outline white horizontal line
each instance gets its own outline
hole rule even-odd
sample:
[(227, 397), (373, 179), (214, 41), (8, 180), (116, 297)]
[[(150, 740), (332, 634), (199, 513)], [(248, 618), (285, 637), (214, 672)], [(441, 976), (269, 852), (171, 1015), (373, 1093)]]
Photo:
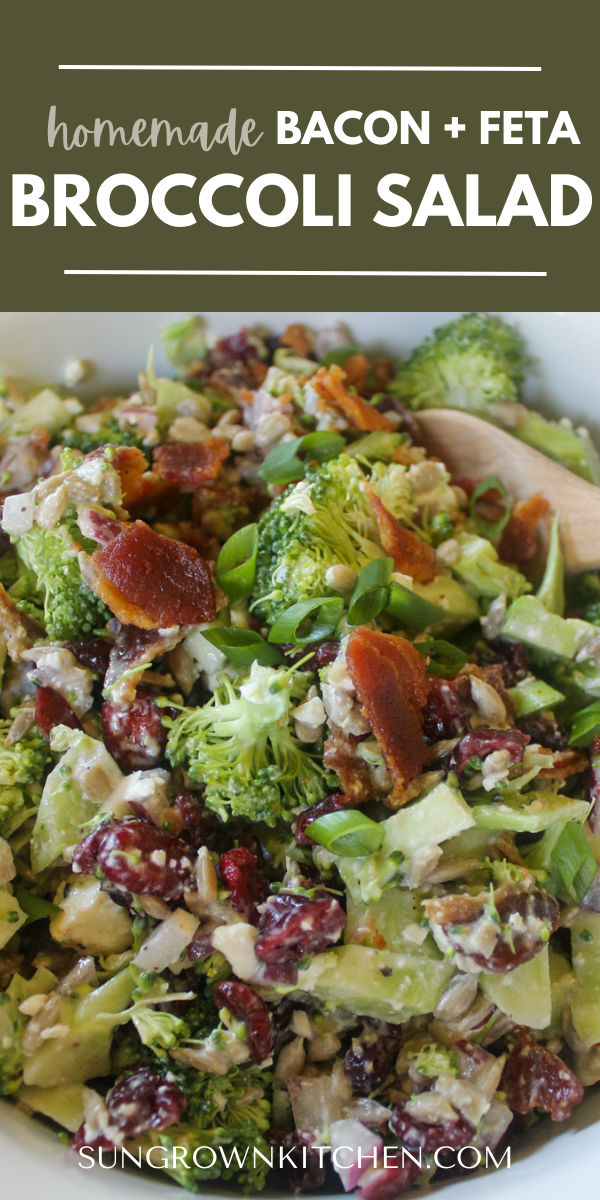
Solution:
[(536, 277), (547, 277), (547, 271), (495, 270), (314, 270), (251, 270), (209, 269), (64, 269), (63, 275), (154, 276), (265, 276), (296, 277), (301, 276), (324, 277), (338, 276), (355, 277)]
[(453, 65), (431, 65), (427, 66), (409, 65), (333, 65), (315, 64), (311, 65), (239, 64), (235, 65), (197, 64), (59, 64), (58, 69), (62, 71), (171, 71), (258, 72), (438, 72), (541, 72), (542, 66)]

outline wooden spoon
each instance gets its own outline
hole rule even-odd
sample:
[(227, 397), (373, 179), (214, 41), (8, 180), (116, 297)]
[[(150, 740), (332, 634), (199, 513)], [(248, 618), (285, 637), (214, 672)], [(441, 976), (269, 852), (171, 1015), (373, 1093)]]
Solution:
[(523, 500), (537, 492), (546, 498), (554, 511), (559, 514), (561, 541), (567, 570), (573, 572), (600, 567), (600, 488), (586, 481), (505, 431), (478, 417), (454, 409), (430, 409), (419, 411), (417, 418), (427, 450), (444, 461), (453, 475), (480, 480), (491, 474), (497, 474), (513, 497)]

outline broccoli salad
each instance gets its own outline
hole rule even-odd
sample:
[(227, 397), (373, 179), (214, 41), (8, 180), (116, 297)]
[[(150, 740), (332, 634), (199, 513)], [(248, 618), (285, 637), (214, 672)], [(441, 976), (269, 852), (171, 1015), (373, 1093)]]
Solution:
[(24, 393), (6, 378), (0, 392), (2, 511), (0, 541), (0, 1093), (53, 1129), (76, 1156), (163, 1148), (166, 1173), (190, 1191), (224, 1180), (251, 1194), (267, 1186), (354, 1191), (364, 1200), (391, 1200), (434, 1174), (454, 1173), (502, 1150), (538, 1120), (567, 1121), (600, 1072), (600, 575), (564, 576), (558, 512), (539, 494), (513, 504), (500, 477), (470, 478), (468, 446), (460, 479), (422, 445), (418, 409), (459, 406), (502, 426), (592, 482), (600, 482), (599, 459), (586, 431), (541, 416), (523, 404), (524, 348), (515, 330), (484, 314), (468, 314), (438, 330), (402, 362), (365, 352), (342, 324), (318, 332), (298, 323), (278, 335), (248, 329), (219, 340), (195, 317), (162, 332), (170, 377), (158, 376), (151, 353), (134, 392), (84, 404), (64, 389)]

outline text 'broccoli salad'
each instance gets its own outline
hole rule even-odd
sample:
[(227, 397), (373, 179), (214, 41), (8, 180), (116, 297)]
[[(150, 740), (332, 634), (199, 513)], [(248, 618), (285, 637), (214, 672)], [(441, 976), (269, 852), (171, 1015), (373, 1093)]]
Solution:
[(538, 494), (513, 505), (500, 478), (470, 478), (468, 445), (460, 480), (421, 445), (418, 409), (457, 406), (494, 421), (592, 482), (600, 481), (598, 458), (586, 432), (543, 417), (522, 404), (523, 346), (514, 330), (482, 314), (470, 314), (440, 329), (400, 364), (362, 352), (343, 325), (321, 332), (291, 324), (280, 338), (247, 330), (217, 341), (196, 318), (168, 328), (162, 336), (175, 378), (157, 377), (152, 355), (134, 393), (88, 404), (50, 388), (28, 395), (7, 379), (0, 392), (0, 656), (3, 675), (0, 764), (0, 1093), (58, 1128), (71, 1148), (91, 1156), (164, 1147), (166, 1170), (188, 1190), (231, 1179), (250, 1194), (287, 1179), (293, 1190), (346, 1189), (367, 1200), (391, 1200), (441, 1167), (468, 1166), (503, 1147), (542, 1114), (563, 1122), (600, 1074), (600, 576), (564, 577), (558, 513)]

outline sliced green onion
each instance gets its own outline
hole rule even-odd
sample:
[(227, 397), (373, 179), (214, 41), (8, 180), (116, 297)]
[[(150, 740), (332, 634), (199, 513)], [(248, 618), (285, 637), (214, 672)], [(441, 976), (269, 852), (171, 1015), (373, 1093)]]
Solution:
[(232, 662), (236, 665), (243, 666), (251, 665), (255, 661), (268, 666), (281, 664), (286, 661), (281, 653), (273, 645), (269, 645), (257, 631), (241, 627), (223, 627), (202, 630), (202, 635), (208, 642), (216, 647)]
[(389, 582), (394, 563), (392, 557), (381, 557), (371, 561), (360, 571), (349, 601), (347, 618), (350, 625), (356, 625), (365, 624), (375, 619), (385, 607), (388, 599), (389, 589)]
[(597, 873), (597, 864), (587, 842), (582, 826), (578, 823), (570, 821), (565, 824), (552, 848), (550, 857), (552, 866), (559, 875), (568, 898), (575, 903), (579, 904), (587, 893)]
[(359, 347), (355, 343), (343, 346), (334, 348), (327, 352), (321, 360), (321, 364), (326, 367), (334, 364), (339, 365), (343, 365), (348, 358), (355, 354), (359, 353)]
[(453, 676), (469, 661), (469, 656), (456, 646), (443, 639), (428, 639), (414, 643), (415, 649), (422, 655), (430, 659), (427, 668), (428, 675), (441, 676)]
[[(498, 476), (490, 475), (478, 484), (472, 494), (470, 504), (470, 515), (481, 534), (491, 540), (498, 538), (506, 526), (511, 516), (511, 505), (509, 496), (504, 484)], [(481, 499), (491, 490), (499, 491), (505, 506), (505, 510), (501, 517), (495, 522), (488, 522), (477, 513), (477, 501)]]
[(444, 610), (432, 604), (408, 588), (392, 580), (389, 589), (389, 595), (385, 610), (390, 615), (402, 624), (420, 632), (441, 620), (445, 615)]
[(290, 348), (281, 346), (276, 349), (273, 358), (273, 364), (277, 367), (289, 374), (296, 375), (303, 377), (309, 377), (317, 371), (319, 364), (313, 359), (309, 359), (299, 354)]
[(363, 857), (378, 850), (382, 845), (384, 834), (382, 826), (369, 818), (359, 810), (347, 809), (330, 813), (311, 821), (307, 829), (310, 837), (334, 854), (347, 857)]
[(330, 637), (336, 630), (342, 615), (344, 604), (343, 599), (336, 597), (319, 597), (309, 600), (297, 602), (278, 617), (269, 632), (269, 643), (307, 645)]
[(258, 544), (258, 526), (254, 523), (247, 525), (233, 533), (224, 544), (218, 556), (216, 567), (216, 579), (219, 586), (228, 596), (230, 600), (235, 601), (249, 595), (253, 589), (256, 573), (256, 564)]
[(307, 462), (312, 460), (322, 463), (338, 456), (345, 446), (345, 440), (341, 435), (326, 431), (315, 431), (302, 437), (279, 443), (266, 457), (259, 471), (260, 477), (267, 483), (282, 485), (302, 479), (305, 474)]
[(591, 743), (592, 737), (600, 732), (600, 699), (577, 712), (573, 719), (569, 741), (570, 746), (582, 747), (587, 746)]
[(31, 892), (20, 885), (14, 886), (14, 894), (21, 909), (27, 916), (27, 924), (49, 917), (59, 914), (63, 910), (51, 902)]

